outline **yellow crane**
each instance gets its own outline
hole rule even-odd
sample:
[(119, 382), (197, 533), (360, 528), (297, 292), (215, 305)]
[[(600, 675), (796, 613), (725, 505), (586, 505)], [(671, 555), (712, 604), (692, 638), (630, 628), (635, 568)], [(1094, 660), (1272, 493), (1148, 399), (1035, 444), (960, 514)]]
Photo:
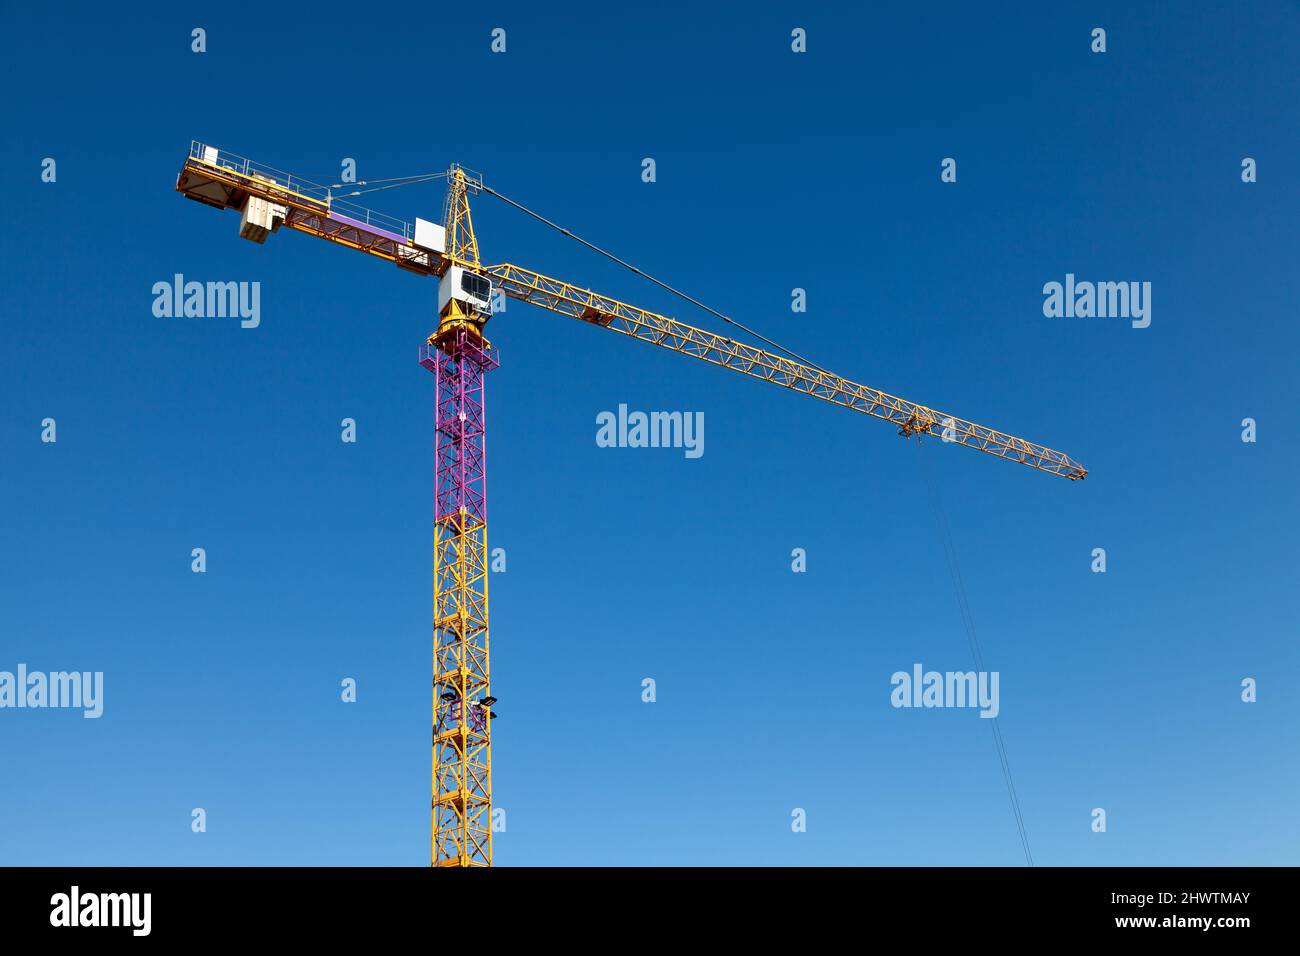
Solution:
[(434, 866), (490, 866), (492, 862), (491, 728), (496, 700), (490, 692), (484, 378), (498, 363), (484, 332), (495, 296), (503, 295), (891, 422), (904, 437), (929, 435), (1074, 481), (1086, 477), (1086, 469), (1066, 454), (840, 377), (769, 342), (777, 351), (764, 350), (510, 263), (483, 266), (472, 222), (469, 197), (486, 191), (734, 325), (743, 326), (601, 250), (487, 186), (479, 176), (456, 164), (444, 173), (386, 181), (396, 185), (445, 178), (447, 186), (442, 222), (399, 220), (350, 203), (333, 192), (342, 185), (324, 186), (195, 141), (181, 168), (175, 189), (192, 200), (240, 213), (240, 236), (259, 243), (282, 228), (313, 235), (391, 262), (410, 272), (439, 278), (438, 325), (421, 350), (420, 364), (435, 375), (435, 467), (431, 855)]

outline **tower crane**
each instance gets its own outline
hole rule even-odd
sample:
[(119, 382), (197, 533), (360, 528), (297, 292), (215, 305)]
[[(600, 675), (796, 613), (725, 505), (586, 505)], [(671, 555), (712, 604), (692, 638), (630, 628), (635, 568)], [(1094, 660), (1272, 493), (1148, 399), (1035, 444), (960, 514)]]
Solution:
[(485, 393), (484, 376), (500, 364), (485, 331), (497, 293), (893, 423), (902, 437), (930, 435), (1070, 480), (1084, 479), (1088, 470), (1066, 454), (848, 380), (792, 354), (776, 354), (511, 263), (483, 265), (472, 221), (469, 198), (485, 191), (551, 225), (560, 228), (484, 184), (480, 175), (454, 164), (444, 173), (402, 178), (410, 182), (446, 178), (446, 194), (441, 224), (418, 218), (410, 223), (349, 203), (324, 186), (196, 141), (182, 164), (175, 190), (199, 203), (240, 212), (240, 236), (260, 244), (284, 227), (392, 262), (408, 272), (438, 278), (438, 326), (421, 347), (418, 363), (433, 374), (435, 385), (435, 458), (431, 862), (435, 866), (491, 866), (492, 858), (491, 726), (493, 719), (489, 663)]

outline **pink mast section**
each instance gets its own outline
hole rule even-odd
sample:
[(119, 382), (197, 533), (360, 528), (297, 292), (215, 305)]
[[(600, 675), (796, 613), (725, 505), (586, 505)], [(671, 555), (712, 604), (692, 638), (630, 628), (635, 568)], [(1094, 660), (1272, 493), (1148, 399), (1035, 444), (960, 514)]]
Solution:
[(436, 376), (436, 447), (435, 520), (451, 519), (458, 530), (484, 523), (487, 519), (484, 381), (486, 373), (498, 367), (498, 360), (484, 348), (477, 336), (462, 328), (436, 346), (424, 345), (421, 350), (420, 364)]

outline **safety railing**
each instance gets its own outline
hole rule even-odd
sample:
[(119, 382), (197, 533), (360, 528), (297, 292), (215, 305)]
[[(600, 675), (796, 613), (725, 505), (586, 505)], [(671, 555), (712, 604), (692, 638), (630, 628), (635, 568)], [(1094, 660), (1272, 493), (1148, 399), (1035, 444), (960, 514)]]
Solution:
[(197, 141), (192, 141), (190, 152), (191, 159), (250, 178), (256, 177), (266, 179), (285, 189), (326, 205), (332, 211), (360, 223), (398, 236), (408, 243), (413, 242), (414, 226), (410, 223), (333, 197), (331, 188)]

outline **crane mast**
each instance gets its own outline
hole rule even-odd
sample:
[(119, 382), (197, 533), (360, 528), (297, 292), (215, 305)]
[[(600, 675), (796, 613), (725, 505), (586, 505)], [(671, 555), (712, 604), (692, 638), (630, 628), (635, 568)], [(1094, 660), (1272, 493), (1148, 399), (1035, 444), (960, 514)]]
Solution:
[(491, 707), (489, 654), (485, 378), (498, 364), (483, 333), (490, 305), (465, 289), (464, 276), (474, 276), (480, 262), (468, 201), (475, 182), (460, 167), (450, 171), (444, 215), (445, 247), (449, 267), (440, 280), (438, 329), (428, 340), (419, 363), (435, 377), (435, 465), (431, 865), (438, 866), (490, 866), (492, 862)]
[[(455, 164), (446, 172), (447, 186), (442, 225), (419, 219), (412, 224), (347, 203), (334, 190), (194, 141), (175, 186), (186, 197), (217, 208), (240, 211), (240, 236), (259, 243), (284, 226), (394, 263), (405, 270), (439, 279), (437, 328), (421, 348), (420, 364), (435, 376), (435, 458), (432, 719), (431, 865), (442, 868), (493, 865), (491, 727), (493, 719), (489, 656), (485, 377), (500, 364), (484, 333), (494, 292), (893, 423), (902, 437), (929, 435), (1074, 481), (1086, 477), (1087, 469), (1064, 453), (862, 385), (817, 367), (763, 350), (509, 263), (482, 266), (468, 200), (485, 188), (479, 176)], [(408, 178), (423, 182), (442, 173)]]

